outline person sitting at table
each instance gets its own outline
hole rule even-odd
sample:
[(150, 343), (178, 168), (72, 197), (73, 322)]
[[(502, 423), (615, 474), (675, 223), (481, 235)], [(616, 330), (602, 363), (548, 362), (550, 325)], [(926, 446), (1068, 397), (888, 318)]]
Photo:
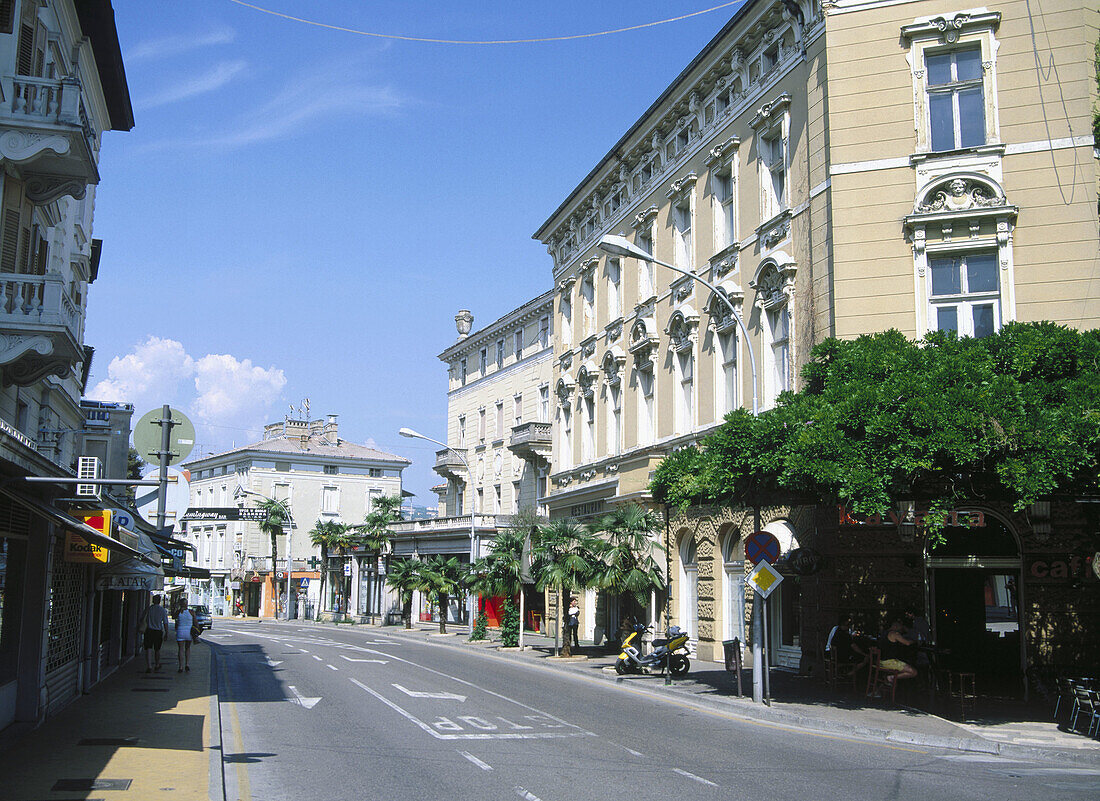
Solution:
[(867, 652), (859, 646), (853, 637), (854, 633), (852, 619), (850, 615), (844, 615), (839, 620), (838, 624), (831, 629), (825, 647), (826, 655), (835, 652), (838, 670), (842, 670), (845, 677), (850, 677), (866, 663), (867, 657)]
[(905, 637), (905, 625), (900, 615), (891, 624), (880, 640), (880, 648), (881, 652), (880, 663), (881, 667), (890, 670), (897, 671), (896, 676), (887, 677), (887, 682), (891, 684), (895, 680), (915, 678), (918, 672), (906, 659), (916, 643)]

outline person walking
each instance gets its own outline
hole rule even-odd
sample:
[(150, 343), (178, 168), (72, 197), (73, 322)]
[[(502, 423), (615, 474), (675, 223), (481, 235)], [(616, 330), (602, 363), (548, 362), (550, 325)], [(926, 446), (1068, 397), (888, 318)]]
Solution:
[(177, 608), (175, 630), (178, 652), (178, 662), (179, 666), (177, 672), (190, 672), (189, 662), (192, 639), (192, 630), (194, 623), (193, 616), (186, 604), (182, 603)]
[(146, 673), (161, 670), (161, 649), (170, 624), (167, 612), (161, 604), (161, 595), (154, 595), (151, 600), (151, 604), (145, 611), (139, 623), (139, 629), (143, 629), (143, 646), (146, 664)]
[(580, 610), (577, 597), (571, 598), (570, 605), (567, 611), (567, 624), (568, 628), (567, 637), (571, 637), (572, 645), (579, 648), (579, 642), (578, 635)]

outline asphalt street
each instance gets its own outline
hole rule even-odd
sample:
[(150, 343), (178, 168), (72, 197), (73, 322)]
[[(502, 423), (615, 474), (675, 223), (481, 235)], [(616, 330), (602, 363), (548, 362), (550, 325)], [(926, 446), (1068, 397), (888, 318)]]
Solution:
[(215, 653), (227, 799), (245, 801), (408, 799), (566, 801), (689, 797), (693, 799), (922, 799), (1037, 799), (1057, 793), (1059, 799), (1094, 799), (1100, 796), (1100, 771), (833, 736), (742, 719), (679, 699), (650, 697), (632, 687), (498, 657), (482, 651), (380, 630), (226, 621), (205, 637)]

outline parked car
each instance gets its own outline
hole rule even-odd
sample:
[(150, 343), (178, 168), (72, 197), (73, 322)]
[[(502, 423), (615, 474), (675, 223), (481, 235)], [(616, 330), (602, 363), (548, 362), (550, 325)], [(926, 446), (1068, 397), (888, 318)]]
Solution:
[(203, 630), (210, 630), (212, 627), (212, 616), (207, 606), (203, 605), (196, 605), (191, 607), (194, 623)]

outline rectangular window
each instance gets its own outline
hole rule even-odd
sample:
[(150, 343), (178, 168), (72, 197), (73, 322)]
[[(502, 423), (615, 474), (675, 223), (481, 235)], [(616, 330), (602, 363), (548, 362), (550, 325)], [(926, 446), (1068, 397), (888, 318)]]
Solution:
[(522, 329), (521, 330), (514, 332), (514, 350), (515, 360), (518, 361), (523, 357), (524, 333)]
[(785, 146), (781, 127), (761, 136), (760, 143), (761, 181), (763, 196), (763, 219), (768, 220), (787, 208)]
[(467, 375), (468, 371), (466, 358), (462, 358), (459, 363), (459, 380), (460, 386), (465, 386), (467, 379)]
[(495, 439), (499, 440), (503, 438), (504, 434), (504, 405), (503, 401), (498, 401), (496, 405), (496, 435)]
[(550, 398), (549, 386), (543, 386), (539, 388), (539, 400), (538, 421), (544, 423), (549, 422)]
[(584, 426), (582, 430), (582, 462), (587, 463), (593, 461), (595, 457), (595, 403), (593, 398), (587, 398), (583, 400), (582, 407), (584, 411)]
[(539, 341), (540, 347), (544, 349), (549, 347), (550, 325), (549, 317), (541, 317), (539, 325)]
[(713, 187), (715, 246), (716, 252), (723, 250), (734, 244), (736, 237), (734, 191), (734, 181), (731, 167), (715, 174)]
[(694, 407), (694, 361), (693, 354), (689, 352), (676, 354), (676, 369), (679, 388), (674, 409), (675, 419), (675, 435), (689, 432), (693, 429)]
[(674, 265), (689, 270), (693, 268), (692, 218), (689, 198), (684, 200), (673, 206)]
[(785, 306), (776, 310), (766, 312), (768, 324), (767, 332), (770, 340), (770, 377), (768, 381), (769, 389), (768, 398), (769, 404), (773, 404), (780, 393), (790, 389), (790, 377), (789, 318), (788, 310)]
[(607, 301), (608, 321), (614, 320), (620, 317), (622, 313), (621, 294), (621, 267), (620, 260), (616, 258), (609, 258), (607, 263), (608, 293)]
[(584, 330), (585, 336), (591, 335), (595, 329), (595, 289), (594, 276), (590, 273), (582, 278), (580, 289), (581, 293)]
[(322, 487), (322, 512), (326, 514), (337, 514), (339, 510), (339, 492), (337, 487), (330, 486)]
[(637, 371), (638, 381), (638, 445), (650, 445), (655, 439), (656, 422), (655, 417), (655, 378), (654, 371), (650, 369)]
[[(647, 300), (656, 294), (656, 288), (653, 262), (638, 260), (638, 268), (639, 302)], [(637, 238), (637, 244), (644, 251), (652, 255), (654, 246), (653, 237), (648, 234), (640, 234)]]
[(461, 449), (466, 447), (466, 418), (464, 415), (458, 417), (457, 424), (458, 432), (457, 443), (457, 447)]
[(521, 483), (515, 480), (512, 484), (512, 513), (515, 514), (519, 512), (521, 500)]
[(994, 252), (968, 253), (929, 257), (931, 320), (936, 330), (952, 330), (961, 336), (984, 337), (994, 333), (1000, 326), (1000, 293), (997, 258)]
[(514, 422), (513, 425), (517, 426), (521, 424), (523, 415), (522, 414), (522, 394), (518, 394), (514, 396), (513, 403), (513, 418)]
[(479, 409), (478, 416), (478, 436), (479, 442), (484, 443), (486, 436), (486, 411), (484, 407)]
[(380, 488), (369, 488), (367, 495), (367, 512), (373, 510), (376, 502), (382, 497), (383, 493)]
[(455, 508), (453, 514), (460, 515), (464, 513), (464, 485), (460, 484), (455, 484)]
[(723, 416), (737, 407), (737, 372), (736, 335), (732, 332), (724, 334), (717, 334), (717, 346), (716, 353), (718, 381), (716, 383), (716, 422), (722, 421)]
[(479, 352), (479, 375), (483, 376), (487, 374), (488, 360), (488, 352), (486, 348), (481, 348)]
[(561, 446), (558, 455), (560, 462), (559, 469), (567, 469), (573, 466), (573, 445), (572, 422), (572, 411), (568, 405), (564, 405), (559, 408), (559, 413), (561, 424), (559, 428), (561, 435)]
[(563, 295), (559, 301), (559, 309), (561, 321), (561, 327), (562, 343), (567, 347), (571, 345), (572, 331), (572, 306), (570, 298)]
[(947, 151), (985, 144), (986, 136), (982, 59), (980, 46), (963, 49), (926, 53), (927, 93), (931, 147), (933, 151)]
[(476, 493), (476, 499), (477, 507), (476, 511), (479, 513), (484, 513), (484, 488), (477, 488)]
[(502, 488), (500, 484), (494, 486), (494, 499), (493, 512), (495, 515), (499, 515), (503, 514)]
[(496, 348), (496, 366), (497, 370), (502, 369), (504, 364), (505, 346), (505, 341), (502, 339), (497, 341)]
[(338, 467), (335, 465), (324, 465), (323, 470), (324, 474), (333, 475), (338, 474)]
[(606, 392), (607, 410), (606, 421), (607, 455), (614, 455), (619, 453), (621, 449), (621, 436), (622, 414), (621, 402), (622, 394), (620, 386), (608, 385)]
[(381, 468), (369, 468), (369, 475), (372, 477), (382, 477), (384, 473)]

